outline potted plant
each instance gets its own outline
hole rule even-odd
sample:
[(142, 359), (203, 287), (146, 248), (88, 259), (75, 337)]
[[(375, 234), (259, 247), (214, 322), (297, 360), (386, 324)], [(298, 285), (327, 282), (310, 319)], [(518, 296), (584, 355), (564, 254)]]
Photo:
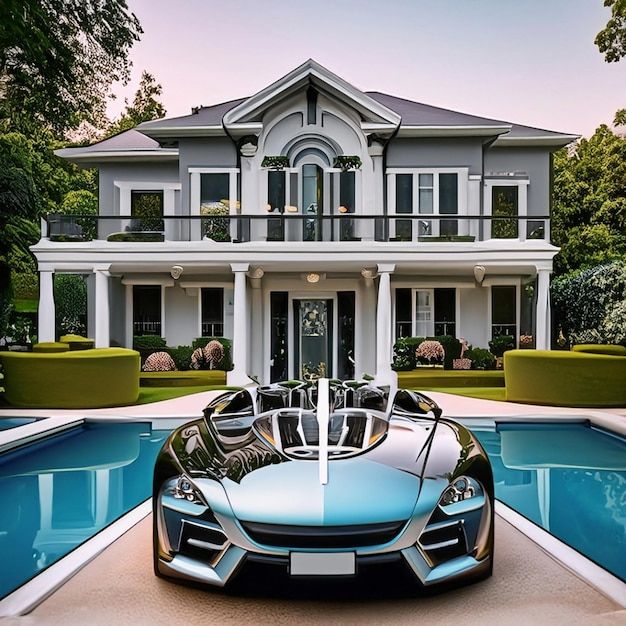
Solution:
[(356, 169), (360, 169), (362, 165), (362, 162), (359, 156), (355, 155), (339, 155), (334, 159), (333, 167), (341, 169), (345, 171)]
[(281, 170), (289, 166), (289, 157), (281, 155), (276, 155), (272, 156), (268, 155), (263, 158), (261, 165), (261, 167), (266, 168), (277, 170)]

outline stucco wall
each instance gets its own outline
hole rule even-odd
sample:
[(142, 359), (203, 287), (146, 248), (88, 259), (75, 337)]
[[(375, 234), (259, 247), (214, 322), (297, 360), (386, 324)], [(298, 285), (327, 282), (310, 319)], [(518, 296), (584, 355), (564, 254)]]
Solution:
[(469, 174), (482, 174), (482, 138), (453, 139), (441, 138), (395, 138), (390, 143), (387, 149), (387, 167), (469, 167)]
[(484, 167), (485, 175), (509, 172), (524, 172), (529, 175), (530, 183), (528, 187), (528, 215), (544, 215), (548, 214), (550, 203), (550, 153), (548, 148), (498, 148), (492, 147), (485, 151)]

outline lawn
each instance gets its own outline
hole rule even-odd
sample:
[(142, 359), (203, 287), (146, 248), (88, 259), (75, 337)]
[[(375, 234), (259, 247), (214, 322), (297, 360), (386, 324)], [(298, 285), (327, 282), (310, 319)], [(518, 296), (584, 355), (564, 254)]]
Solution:
[(139, 398), (135, 404), (139, 405), (162, 401), (185, 396), (187, 395), (209, 391), (232, 390), (236, 390), (240, 387), (230, 387), (223, 385), (204, 385), (200, 386), (170, 387), (141, 387), (139, 393)]

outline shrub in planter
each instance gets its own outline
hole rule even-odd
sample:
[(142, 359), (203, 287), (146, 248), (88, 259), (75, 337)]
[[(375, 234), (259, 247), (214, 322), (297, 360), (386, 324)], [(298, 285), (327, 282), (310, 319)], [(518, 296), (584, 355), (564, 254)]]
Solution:
[(156, 350), (161, 349), (166, 347), (166, 341), (162, 337), (155, 335), (143, 335), (141, 336), (134, 336), (133, 341), (133, 346), (135, 350)]
[(142, 368), (143, 372), (156, 372), (175, 371), (176, 367), (175, 363), (171, 356), (166, 351), (161, 351), (159, 352), (154, 352), (147, 357)]
[(226, 371), (232, 370), (233, 366), (232, 361), (232, 341), (228, 339), (220, 337), (202, 337), (195, 339), (192, 343), (192, 348), (195, 350), (199, 348), (205, 348), (213, 341), (219, 342), (224, 350), (224, 354), (222, 358), (218, 363), (214, 364), (212, 369), (218, 369)]
[(515, 340), (513, 336), (505, 335), (501, 335), (496, 337), (489, 341), (489, 347), (492, 354), (496, 357), (502, 357), (505, 351), (515, 349)]
[(416, 350), (416, 358), (420, 363), (431, 364), (443, 364), (445, 353), (443, 346), (439, 341), (433, 340), (426, 340), (419, 344)]
[(481, 348), (469, 348), (465, 354), (466, 358), (469, 358), (472, 362), (472, 369), (477, 369), (482, 370), (493, 369), (495, 365), (495, 357), (489, 350)]
[(415, 368), (416, 363), (415, 356), (416, 347), (426, 339), (422, 337), (404, 337), (399, 339), (398, 339), (394, 345), (394, 356), (392, 364), (392, 368), (397, 371), (409, 371)]
[(168, 351), (176, 366), (177, 370), (183, 371), (191, 369), (191, 359), (194, 349), (190, 346), (179, 346), (176, 348), (168, 348)]

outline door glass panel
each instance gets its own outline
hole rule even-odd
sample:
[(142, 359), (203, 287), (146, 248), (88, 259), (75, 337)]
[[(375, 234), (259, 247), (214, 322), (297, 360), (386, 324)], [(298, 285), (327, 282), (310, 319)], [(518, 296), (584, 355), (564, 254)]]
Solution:
[(287, 347), (288, 333), (287, 335), (288, 323), (288, 292), (271, 292), (270, 297), (271, 332), (270, 379), (270, 383), (288, 379)]
[(329, 325), (332, 321), (329, 315), (329, 302), (325, 300), (300, 300), (298, 309), (299, 333), (300, 377), (312, 380), (331, 375)]
[(342, 379), (353, 379), (355, 374), (354, 365), (354, 346), (355, 302), (355, 291), (345, 291), (337, 293), (338, 302), (338, 377)]
[(434, 335), (433, 302), (433, 295), (432, 290), (416, 290), (416, 335), (422, 337), (428, 337)]
[(201, 288), (201, 295), (202, 316), (201, 325), (201, 329), (202, 337), (222, 337), (224, 332), (223, 317), (223, 288)]
[[(439, 175), (439, 212), (441, 215), (458, 214), (458, 175), (455, 173), (443, 173)], [(440, 225), (440, 235), (451, 236), (458, 234), (458, 220), (443, 219)]]
[[(517, 186), (494, 186), (492, 189), (492, 213), (494, 217), (511, 216), (516, 216), (518, 213), (518, 190)], [(492, 220), (492, 229), (491, 227), (492, 238), (518, 238), (518, 223), (517, 219), (499, 219), (497, 220)]]
[(492, 337), (496, 337), (502, 335), (509, 335), (517, 338), (517, 323), (516, 325), (517, 310), (516, 295), (517, 291), (515, 286), (492, 286)]
[(161, 286), (151, 286), (135, 285), (133, 288), (133, 335), (161, 335)]
[[(413, 214), (413, 174), (398, 174), (396, 177), (396, 213), (401, 214)], [(395, 222), (395, 232), (396, 238), (403, 240), (412, 240), (412, 220), (401, 220), (397, 219)]]
[(321, 240), (322, 235), (321, 220), (317, 218), (321, 216), (321, 169), (316, 165), (312, 164), (302, 165), (302, 195), (303, 213), (308, 216), (315, 216), (310, 219), (304, 220), (303, 229), (303, 240), (308, 241), (312, 241)]
[(207, 217), (201, 220), (202, 236), (217, 241), (230, 241), (230, 223), (228, 218), (230, 201), (229, 174), (225, 173), (202, 173), (200, 177), (201, 186), (200, 193), (200, 214)]
[(435, 317), (434, 332), (435, 336), (447, 335), (456, 336), (456, 290), (453, 288), (439, 288), (434, 290), (434, 307)]

